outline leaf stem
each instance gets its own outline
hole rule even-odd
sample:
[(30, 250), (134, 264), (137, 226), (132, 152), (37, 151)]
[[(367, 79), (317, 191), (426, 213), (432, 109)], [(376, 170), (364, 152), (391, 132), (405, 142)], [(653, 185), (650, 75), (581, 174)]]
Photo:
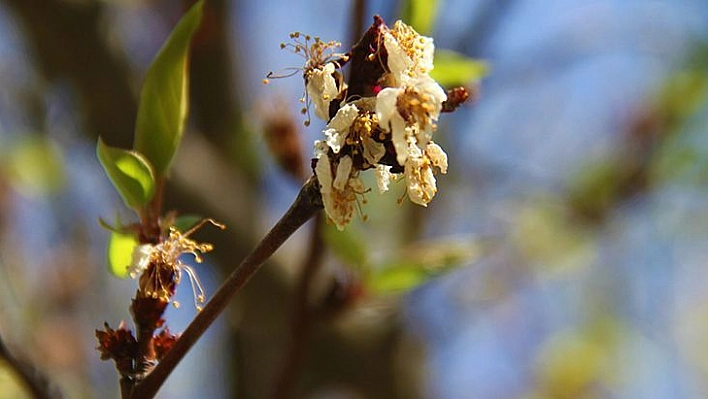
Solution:
[(172, 371), (196, 342), (226, 307), (232, 298), (288, 238), (323, 207), (317, 180), (313, 175), (302, 188), (298, 196), (289, 209), (256, 247), (227, 278), (212, 298), (190, 324), (171, 349), (149, 375), (134, 388), (132, 399), (152, 398), (157, 392)]

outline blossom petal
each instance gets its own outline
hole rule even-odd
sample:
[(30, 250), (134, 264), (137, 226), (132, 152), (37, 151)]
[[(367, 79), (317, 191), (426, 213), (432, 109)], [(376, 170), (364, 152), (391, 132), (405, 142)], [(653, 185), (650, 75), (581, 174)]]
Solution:
[(326, 63), (324, 67), (312, 69), (308, 74), (307, 78), (306, 89), (309, 98), (315, 109), (315, 115), (319, 118), (326, 121), (329, 120), (329, 105), (332, 100), (337, 97), (339, 93), (337, 89), (336, 82), (333, 76), (335, 71), (335, 67), (333, 63)]
[(332, 185), (335, 189), (342, 191), (346, 187), (348, 180), (349, 182), (350, 174), (352, 169), (353, 161), (350, 156), (345, 156), (341, 158), (337, 167), (336, 176)]
[(432, 141), (427, 144), (425, 152), (426, 155), (429, 159), (432, 164), (440, 169), (441, 173), (447, 173), (448, 163), (448, 159), (447, 155), (441, 147)]
[(315, 168), (315, 173), (318, 179), (320, 187), (320, 191), (324, 199), (326, 193), (331, 193), (332, 189), (332, 175), (329, 157), (325, 155), (318, 159)]
[(327, 143), (336, 155), (345, 143), (351, 126), (355, 119), (357, 118), (359, 110), (354, 104), (347, 104), (338, 110), (337, 114), (332, 118), (324, 132), (327, 138)]
[(392, 175), (390, 171), (391, 166), (381, 164), (376, 166), (375, 173), (379, 193), (383, 193), (389, 190), (389, 187)]
[(396, 83), (400, 82), (405, 72), (415, 64), (401, 47), (395, 37), (388, 32), (384, 34), (384, 43), (388, 56), (387, 65), (391, 74), (394, 78)]

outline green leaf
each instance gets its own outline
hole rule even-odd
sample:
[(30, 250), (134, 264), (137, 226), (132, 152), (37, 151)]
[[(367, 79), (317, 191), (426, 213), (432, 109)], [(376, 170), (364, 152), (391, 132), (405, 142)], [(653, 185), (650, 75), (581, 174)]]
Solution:
[(135, 247), (138, 243), (136, 237), (132, 234), (123, 234), (116, 232), (111, 232), (111, 235), (109, 239), (107, 251), (107, 257), (109, 268), (111, 273), (120, 278), (126, 278), (128, 275), (128, 267), (132, 260), (132, 254)]
[(421, 265), (416, 263), (408, 264), (394, 264), (385, 266), (382, 270), (371, 275), (368, 283), (368, 287), (372, 292), (380, 294), (408, 291), (420, 285), (434, 276)]
[(147, 73), (141, 92), (136, 128), (134, 147), (151, 161), (157, 175), (162, 176), (167, 172), (181, 140), (188, 110), (188, 88), (187, 63), (189, 46), (193, 35), (200, 23), (202, 15), (202, 1), (199, 1), (187, 12), (174, 29), (152, 63)]
[(436, 50), (434, 58), (434, 68), (429, 75), (443, 87), (452, 87), (466, 85), (479, 80), (488, 74), (489, 67), (486, 62), (469, 58), (459, 53), (448, 50)]
[(437, 12), (439, 4), (439, 0), (408, 0), (403, 2), (401, 16), (402, 20), (413, 27), (417, 31), (422, 34), (430, 34)]
[(149, 202), (153, 197), (155, 190), (155, 180), (153, 171), (151, 165), (142, 155), (135, 151), (130, 151), (108, 146), (99, 138), (97, 149), (97, 155), (109, 178), (121, 196), (127, 206), (137, 210)]
[(186, 215), (182, 215), (175, 218), (173, 225), (176, 228), (181, 232), (186, 232), (204, 219), (204, 217), (197, 215), (188, 214)]
[(4, 151), (0, 160), (0, 166), (10, 184), (21, 193), (29, 197), (34, 197), (53, 194), (59, 191), (63, 188), (66, 178), (64, 168), (64, 160), (60, 149), (51, 139), (33, 134), (28, 134), (11, 144), (9, 151)]
[(367, 249), (364, 242), (355, 231), (354, 227), (350, 225), (345, 230), (340, 231), (332, 224), (328, 224), (323, 227), (323, 235), (324, 241), (333, 252), (338, 257), (352, 267), (365, 267), (368, 263)]
[(446, 241), (418, 242), (401, 252), (406, 255), (375, 267), (368, 277), (367, 286), (373, 293), (386, 294), (408, 291), (432, 279), (458, 267), (467, 264), (480, 256), (482, 249), (479, 243), (467, 241), (444, 240)]

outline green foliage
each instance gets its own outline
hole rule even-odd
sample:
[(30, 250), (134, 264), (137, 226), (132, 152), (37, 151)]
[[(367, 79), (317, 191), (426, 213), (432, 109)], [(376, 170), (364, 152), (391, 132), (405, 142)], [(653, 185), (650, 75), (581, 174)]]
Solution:
[(368, 250), (364, 241), (351, 225), (348, 228), (342, 231), (337, 230), (333, 224), (327, 224), (323, 229), (323, 237), (325, 242), (335, 255), (350, 266), (357, 268), (366, 267), (369, 263), (368, 255)]
[(183, 215), (176, 217), (172, 225), (176, 228), (181, 232), (185, 232), (191, 228), (204, 219), (204, 217), (196, 215), (192, 215), (188, 214), (189, 215)]
[(449, 87), (462, 86), (479, 80), (488, 74), (489, 70), (489, 66), (486, 62), (469, 58), (459, 53), (448, 50), (436, 50), (434, 58), (434, 69), (430, 72), (431, 77), (444, 87)]
[(153, 197), (155, 190), (155, 178), (151, 165), (142, 155), (135, 151), (125, 150), (108, 146), (100, 138), (97, 147), (97, 155), (109, 178), (121, 196), (126, 205), (131, 208), (138, 210), (149, 202)]
[(181, 140), (188, 110), (188, 87), (187, 66), (189, 46), (194, 33), (201, 22), (202, 12), (202, 1), (199, 1), (187, 12), (174, 29), (154, 60), (147, 73), (141, 92), (136, 128), (134, 148), (144, 154), (151, 162), (157, 175), (164, 176), (169, 168)]
[(435, 242), (417, 243), (411, 248), (404, 252), (405, 256), (401, 256), (391, 261), (377, 266), (368, 277), (367, 285), (368, 289), (377, 294), (387, 294), (405, 292), (411, 290), (432, 279), (470, 262), (479, 256), (480, 249), (476, 243), (447, 241)]
[(131, 262), (132, 254), (133, 250), (138, 243), (137, 240), (133, 234), (124, 234), (113, 231), (111, 234), (108, 244), (107, 251), (107, 256), (110, 272), (120, 278), (126, 278), (128, 275), (128, 266)]
[(2, 171), (14, 188), (24, 195), (31, 196), (51, 194), (61, 189), (65, 181), (62, 154), (54, 142), (47, 138), (34, 135), (27, 135), (11, 146), (3, 155), (0, 160)]
[(401, 19), (422, 34), (430, 34), (435, 20), (439, 4), (439, 0), (407, 0), (402, 3)]

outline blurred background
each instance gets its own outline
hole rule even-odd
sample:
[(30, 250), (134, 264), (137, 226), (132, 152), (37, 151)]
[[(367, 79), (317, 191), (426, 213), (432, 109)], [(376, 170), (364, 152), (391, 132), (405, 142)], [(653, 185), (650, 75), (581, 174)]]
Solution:
[[(436, 140), (449, 152), (450, 171), (438, 177), (439, 192), (427, 209), (396, 201), (403, 191), (400, 183), (387, 195), (369, 194), (361, 209), (367, 220), (357, 220), (342, 233), (326, 225), (320, 238), (307, 224), (252, 281), (170, 377), (158, 396), (166, 398), (269, 398), (276, 387), (296, 398), (699, 398), (708, 396), (708, 104), (708, 9), (704, 0), (439, 0), (432, 33), (437, 49), (450, 49), (490, 64), (489, 76), (470, 86), (477, 98), (454, 113), (442, 115)], [(119, 397), (118, 378), (112, 362), (100, 362), (93, 330), (131, 320), (128, 308), (137, 283), (112, 277), (106, 265), (107, 232), (98, 226), (98, 219), (133, 221), (94, 156), (98, 135), (112, 146), (131, 147), (140, 86), (149, 63), (191, 1), (157, 0), (0, 0), (0, 335), (12, 354), (42, 371), (67, 398)], [(205, 263), (196, 267), (209, 295), (289, 206), (309, 168), (312, 141), (321, 136), (320, 120), (305, 129), (300, 111), (303, 83), (299, 75), (262, 85), (265, 73), (300, 66), (305, 60), (278, 48), (294, 30), (350, 45), (377, 13), (392, 25), (407, 1), (342, 0), (280, 1), (207, 0), (202, 26), (191, 49), (191, 119), (172, 171), (165, 208), (214, 218), (229, 225), (226, 232), (200, 231), (196, 238), (216, 244)], [(183, 307), (167, 311), (171, 331), (181, 331), (195, 314), (188, 285), (177, 293)], [(29, 397), (8, 363), (0, 361), (0, 398)], [(320, 240), (317, 274), (302, 278), (311, 240)], [(309, 318), (294, 318), (303, 296)]]

